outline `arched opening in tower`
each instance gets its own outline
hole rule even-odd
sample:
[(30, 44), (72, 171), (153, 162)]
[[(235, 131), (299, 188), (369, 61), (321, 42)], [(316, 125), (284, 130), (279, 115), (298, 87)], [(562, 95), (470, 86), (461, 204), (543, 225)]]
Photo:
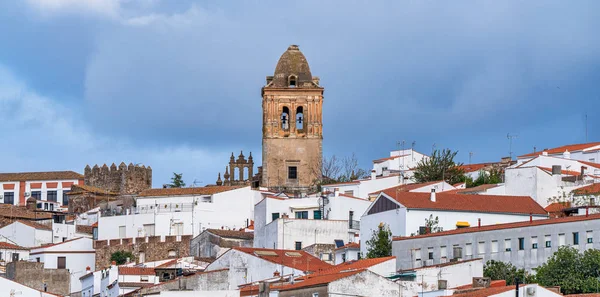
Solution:
[(281, 119), (281, 128), (284, 130), (289, 130), (289, 108), (284, 106), (282, 110)]
[(304, 132), (304, 123), (303, 108), (302, 106), (298, 106), (296, 112), (296, 127), (299, 132)]

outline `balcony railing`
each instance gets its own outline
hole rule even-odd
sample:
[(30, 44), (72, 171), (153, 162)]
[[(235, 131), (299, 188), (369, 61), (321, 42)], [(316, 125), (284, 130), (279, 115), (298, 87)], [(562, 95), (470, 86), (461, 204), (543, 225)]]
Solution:
[(114, 216), (118, 216), (136, 214), (168, 213), (177, 212), (192, 212), (195, 205), (192, 203), (162, 203), (164, 204), (146, 205), (136, 207), (126, 208), (118, 208), (101, 210), (102, 215), (103, 217)]

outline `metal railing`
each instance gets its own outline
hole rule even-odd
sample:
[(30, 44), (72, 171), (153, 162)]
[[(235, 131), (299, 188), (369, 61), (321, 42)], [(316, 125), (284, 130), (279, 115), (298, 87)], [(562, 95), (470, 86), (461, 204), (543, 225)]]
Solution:
[(117, 208), (101, 210), (101, 214), (103, 217), (114, 216), (119, 216), (131, 214), (144, 214), (161, 213), (184, 212), (192, 212), (194, 208), (195, 204), (193, 203), (163, 203), (161, 204), (149, 205), (145, 205), (136, 207), (124, 208)]

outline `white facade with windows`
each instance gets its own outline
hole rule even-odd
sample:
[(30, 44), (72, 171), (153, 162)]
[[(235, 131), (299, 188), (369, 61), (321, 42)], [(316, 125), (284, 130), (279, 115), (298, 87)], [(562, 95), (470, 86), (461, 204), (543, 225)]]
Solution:
[[(411, 237), (394, 238), (392, 255), (396, 256), (398, 269), (409, 269), (423, 266), (427, 264), (442, 264), (454, 259), (462, 259), (483, 258), (485, 262), (489, 260), (494, 260), (512, 263), (519, 268), (530, 270), (544, 263), (561, 246), (567, 245), (576, 248), (581, 251), (600, 248), (600, 215), (592, 215), (588, 216), (581, 216), (503, 224), (469, 228)], [(472, 250), (470, 256), (468, 253), (469, 245)], [(430, 251), (427, 255), (422, 251)]]
[(402, 171), (405, 173), (404, 178), (408, 180), (412, 177), (412, 171), (423, 159), (427, 159), (430, 157), (411, 149), (405, 149), (403, 150), (396, 150), (390, 152), (390, 157), (374, 160), (373, 161), (373, 168), (377, 176), (388, 175), (391, 173), (398, 173)]
[[(68, 199), (66, 194), (70, 191), (72, 185), (83, 183), (83, 176), (79, 179), (63, 179), (41, 180), (13, 180), (7, 176), (12, 174), (1, 174), (0, 175), (0, 203), (5, 204), (20, 205), (24, 205), (27, 198), (32, 197), (38, 200), (54, 202), (59, 206), (68, 205)], [(73, 172), (72, 175), (77, 176), (78, 174)], [(3, 179), (3, 175), (8, 177)]]
[(139, 196), (136, 201), (137, 207), (127, 210), (124, 215), (106, 216), (101, 216), (98, 221), (98, 240), (154, 236), (183, 235), (191, 235), (196, 236), (206, 229), (237, 229), (246, 227), (254, 217), (254, 205), (262, 196), (259, 192), (252, 190), (248, 186), (207, 195), (197, 195), (187, 194), (164, 196)]

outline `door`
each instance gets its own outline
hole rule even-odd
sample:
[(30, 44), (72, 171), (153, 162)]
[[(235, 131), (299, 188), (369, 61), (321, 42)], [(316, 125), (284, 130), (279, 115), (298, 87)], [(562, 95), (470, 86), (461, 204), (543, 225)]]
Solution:
[(57, 260), (57, 269), (66, 269), (66, 257), (58, 257)]

